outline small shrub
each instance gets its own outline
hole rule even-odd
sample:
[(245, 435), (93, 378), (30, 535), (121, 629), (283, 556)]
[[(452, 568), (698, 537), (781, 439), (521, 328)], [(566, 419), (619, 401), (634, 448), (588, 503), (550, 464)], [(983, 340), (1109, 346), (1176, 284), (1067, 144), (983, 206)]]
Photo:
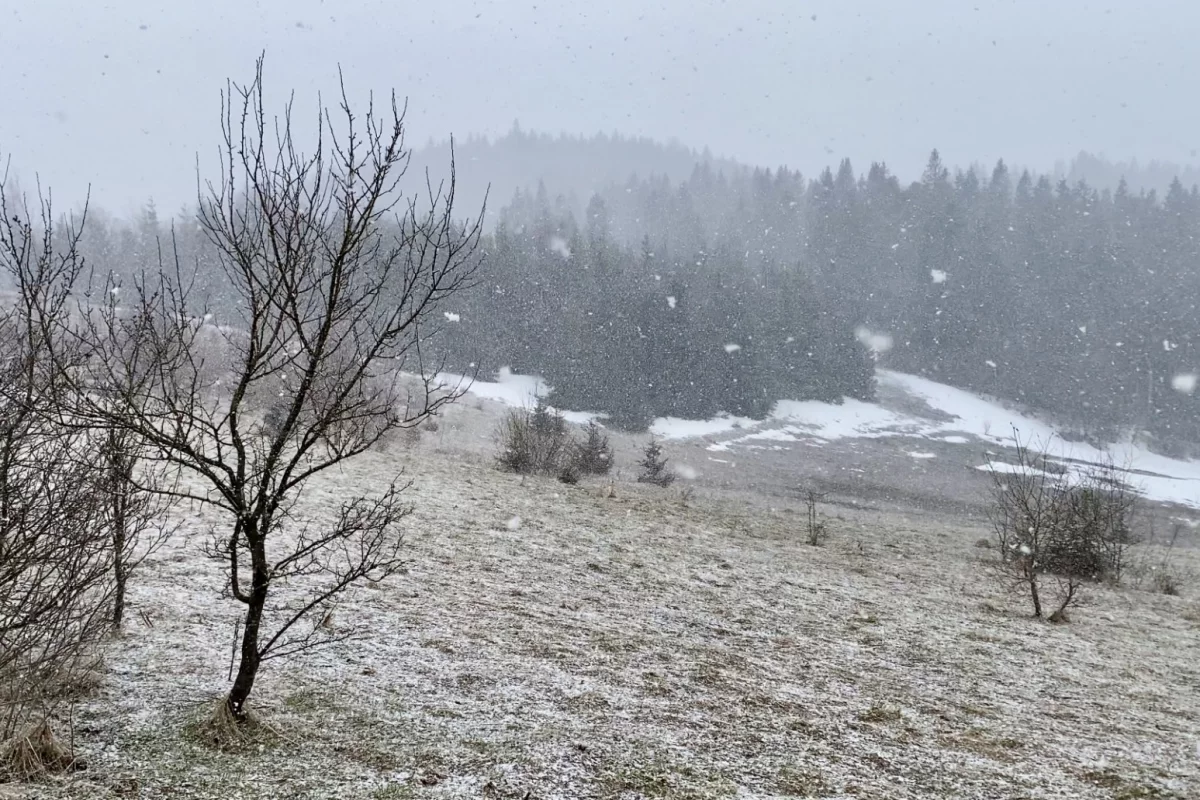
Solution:
[(811, 546), (820, 546), (827, 537), (827, 528), (824, 520), (820, 519), (817, 510), (817, 504), (824, 499), (825, 495), (809, 488), (804, 495), (806, 508), (807, 544)]
[(664, 488), (669, 486), (675, 481), (676, 474), (667, 467), (668, 459), (664, 457), (661, 445), (656, 439), (651, 439), (644, 449), (642, 460), (638, 462), (642, 470), (637, 479), (641, 483), (648, 483)]
[(498, 466), (503, 470), (520, 474), (558, 475), (565, 464), (571, 443), (563, 417), (540, 400), (534, 410), (520, 409), (510, 411), (501, 423), (498, 434), (499, 443)]
[(579, 470), (574, 462), (568, 462), (561, 467), (558, 476), (558, 480), (562, 483), (570, 485), (579, 484), (580, 476)]
[(1126, 567), (1126, 551), (1133, 542), (1132, 524), (1138, 496), (1120, 480), (1117, 468), (1109, 462), (1078, 479), (1048, 471), (1046, 458), (1029, 447), (1014, 430), (1017, 463), (1003, 467), (991, 464), (992, 500), (991, 514), (998, 552), (997, 574), (1006, 585), (1028, 594), (1035, 618), (1045, 616), (1045, 576), (1053, 576), (1057, 589), (1049, 616), (1064, 621), (1066, 608), (1078, 603), (1085, 584), (1102, 580), (1119, 581)]
[(1171, 596), (1179, 596), (1182, 592), (1183, 579), (1177, 572), (1166, 570), (1155, 571), (1153, 579), (1153, 584), (1156, 591), (1163, 594)]
[(592, 421), (586, 426), (584, 440), (574, 446), (573, 464), (578, 473), (588, 475), (607, 475), (613, 466), (613, 453), (607, 436), (596, 422)]
[(264, 435), (270, 438), (274, 438), (282, 427), (290, 411), (290, 401), (280, 400), (269, 405), (263, 414), (261, 428)]
[(1184, 526), (1176, 524), (1169, 542), (1159, 557), (1153, 557), (1149, 553), (1139, 552), (1127, 569), (1132, 578), (1135, 586), (1142, 589), (1148, 577), (1151, 591), (1173, 596), (1181, 595), (1186, 584), (1190, 582), (1194, 576), (1191, 572), (1180, 567), (1175, 559), (1176, 546)]

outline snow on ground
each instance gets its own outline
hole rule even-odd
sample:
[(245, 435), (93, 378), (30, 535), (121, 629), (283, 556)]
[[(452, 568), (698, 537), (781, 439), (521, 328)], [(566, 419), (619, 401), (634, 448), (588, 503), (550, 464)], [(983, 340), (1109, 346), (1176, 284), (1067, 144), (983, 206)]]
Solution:
[[(468, 394), (484, 400), (492, 400), (513, 408), (534, 408), (539, 398), (548, 396), (552, 390), (541, 377), (516, 374), (507, 368), (501, 368), (493, 381), (473, 380), (469, 377), (452, 373), (441, 373), (435, 376), (435, 381), (448, 389), (466, 388)], [(585, 425), (589, 422), (603, 419), (606, 415), (597, 412), (571, 411), (557, 409), (569, 423)]]
[(188, 734), (187, 723), (225, 689), (237, 604), (221, 596), (221, 567), (202, 555), (203, 533), (220, 518), (180, 509), (196, 538), (176, 540), (149, 560), (133, 581), (129, 629), (109, 649), (101, 692), (76, 711), (74, 738), (89, 768), (64, 780), (52, 796), (75, 798), (497, 798), (735, 798), (826, 797), (901, 800), (936, 798), (1183, 798), (1200, 796), (1199, 695), (1200, 612), (1191, 598), (1099, 586), (1069, 626), (1036, 622), (984, 575), (972, 542), (986, 533), (969, 520), (851, 511), (829, 521), (831, 543), (818, 549), (801, 544), (803, 508), (756, 509), (743, 494), (714, 492), (682, 503), (678, 493), (624, 482), (610, 498), (597, 488), (499, 474), (481, 459), (419, 447), (363, 456), (314, 481), (297, 512), (320, 522), (350, 493), (378, 488), (402, 465), (413, 479), (407, 573), (350, 591), (334, 608), (334, 633), (356, 625), (367, 638), (265, 666), (253, 702), (275, 733), (260, 745), (218, 754)]
[[(724, 414), (708, 420), (655, 419), (649, 432), (667, 440), (715, 437), (740, 430), (750, 431), (742, 436), (710, 443), (708, 449), (719, 452), (735, 446), (754, 446), (758, 441), (815, 443), (845, 439), (878, 439), (903, 437), (965, 445), (981, 441), (1004, 447), (1012, 446), (1014, 427), (1023, 442), (1036, 446), (1077, 475), (1111, 458), (1117, 467), (1129, 471), (1129, 484), (1154, 501), (1200, 507), (1200, 462), (1166, 458), (1133, 443), (1115, 443), (1103, 450), (1082, 442), (1067, 442), (1049, 422), (1009, 409), (989, 399), (921, 377), (880, 369), (876, 374), (881, 389), (890, 390), (923, 404), (932, 412), (929, 416), (847, 398), (841, 405), (812, 401), (779, 401), (766, 423)], [(553, 390), (542, 379), (501, 370), (493, 381), (481, 381), (447, 373), (436, 378), (449, 388), (469, 385), (469, 394), (512, 407), (530, 407)], [(605, 418), (601, 412), (561, 411), (567, 420), (578, 425)], [(913, 458), (929, 458), (932, 453)]]
[[(931, 415), (890, 409), (881, 404), (847, 399), (840, 405), (813, 401), (779, 401), (767, 422), (740, 425), (754, 430), (740, 437), (710, 444), (708, 450), (725, 451), (736, 445), (749, 446), (760, 440), (792, 442), (850, 439), (913, 438), (961, 445), (979, 441), (1010, 448), (1014, 443), (1014, 428), (1021, 441), (1039, 449), (1077, 475), (1111, 459), (1117, 467), (1128, 472), (1128, 482), (1151, 500), (1200, 507), (1200, 462), (1163, 457), (1133, 443), (1115, 443), (1102, 450), (1086, 443), (1065, 441), (1052, 425), (969, 392), (913, 375), (881, 370), (877, 373), (880, 388), (893, 390), (930, 408)], [(687, 423), (677, 420), (662, 434), (678, 438), (708, 436), (732, 429), (719, 418), (708, 422)], [(935, 454), (911, 455), (915, 458), (927, 458)]]
[(752, 428), (758, 424), (752, 419), (735, 417), (727, 415), (721, 415), (709, 420), (688, 420), (670, 417), (655, 419), (649, 430), (652, 435), (668, 439), (690, 438), (708, 436), (736, 430)]

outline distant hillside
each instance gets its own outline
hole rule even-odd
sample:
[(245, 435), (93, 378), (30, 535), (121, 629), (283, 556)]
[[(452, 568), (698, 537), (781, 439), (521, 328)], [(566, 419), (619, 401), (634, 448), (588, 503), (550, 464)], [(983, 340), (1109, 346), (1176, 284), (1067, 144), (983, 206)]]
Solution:
[(1152, 161), (1142, 164), (1136, 160), (1117, 162), (1086, 152), (1082, 152), (1068, 164), (1058, 163), (1055, 169), (1055, 177), (1067, 180), (1071, 186), (1083, 180), (1092, 187), (1102, 190), (1106, 189), (1115, 191), (1120, 181), (1124, 179), (1133, 194), (1154, 191), (1161, 197), (1166, 194), (1172, 182), (1177, 178), (1187, 191), (1200, 183), (1200, 167), (1193, 165), (1183, 165), (1160, 161)]
[[(555, 206), (581, 219), (590, 195), (614, 184), (623, 184), (632, 177), (666, 176), (674, 183), (688, 179), (697, 165), (704, 164), (728, 175), (747, 169), (733, 160), (715, 158), (708, 152), (695, 151), (677, 142), (661, 143), (651, 139), (602, 134), (590, 137), (558, 136), (528, 132), (515, 125), (509, 133), (497, 139), (473, 137), (455, 142), (458, 188), (456, 207), (461, 215), (469, 214), (483, 203), (485, 190), (491, 185), (488, 216), (489, 228), (498, 218), (499, 209), (509, 203), (517, 190), (536, 192), (540, 183)], [(446, 175), (450, 161), (449, 141), (414, 148), (410, 175), (424, 175), (426, 168), (435, 179)]]

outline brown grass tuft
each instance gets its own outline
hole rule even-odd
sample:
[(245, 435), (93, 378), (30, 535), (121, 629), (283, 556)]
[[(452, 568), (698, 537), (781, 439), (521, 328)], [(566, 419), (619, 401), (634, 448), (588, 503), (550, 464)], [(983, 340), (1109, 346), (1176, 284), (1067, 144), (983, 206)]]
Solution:
[(28, 781), (45, 775), (84, 767), (75, 758), (73, 754), (55, 735), (47, 720), (42, 720), (26, 727), (0, 746), (0, 775), (19, 781)]

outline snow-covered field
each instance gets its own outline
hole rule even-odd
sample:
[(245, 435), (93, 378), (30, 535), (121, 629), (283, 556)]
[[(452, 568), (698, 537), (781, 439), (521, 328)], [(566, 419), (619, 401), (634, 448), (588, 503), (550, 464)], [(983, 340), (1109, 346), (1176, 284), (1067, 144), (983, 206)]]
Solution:
[[(990, 468), (978, 445), (1008, 448), (1014, 444), (1014, 430), (1022, 442), (1042, 450), (1066, 471), (1079, 473), (1109, 461), (1127, 473), (1129, 484), (1154, 501), (1200, 508), (1200, 462), (1164, 457), (1132, 442), (1118, 442), (1101, 449), (1087, 443), (1067, 441), (1053, 425), (972, 393), (909, 374), (880, 369), (878, 379), (881, 396), (889, 399), (870, 404), (848, 398), (841, 405), (812, 401), (780, 401), (765, 422), (725, 415), (708, 420), (657, 419), (650, 429), (652, 434), (668, 439), (711, 438), (708, 450), (720, 453), (740, 447), (870, 439), (910, 439), (970, 446), (978, 470)], [(513, 406), (531, 405), (550, 390), (541, 379), (502, 372), (494, 382), (480, 381), (471, 386), (471, 394)], [(933, 459), (938, 455), (922, 448), (919, 441), (908, 450), (913, 459)], [(592, 413), (565, 412), (570, 421), (583, 422), (600, 416)], [(447, 383), (455, 386), (459, 376), (448, 376)]]
[[(1000, 436), (990, 405), (976, 408), (906, 376), (884, 375), (909, 401), (876, 406), (785, 404), (774, 421), (667, 443), (686, 480), (670, 491), (641, 486), (630, 479), (638, 437), (619, 437), (615, 498), (595, 483), (574, 486), (507, 475), (492, 468), (490, 430), (506, 405), (524, 404), (535, 387), (519, 375), (477, 385), (418, 444), (397, 441), (313, 482), (303, 502), (318, 521), (350, 493), (378, 489), (402, 467), (412, 479), (407, 574), (351, 591), (333, 612), (334, 631), (361, 626), (367, 638), (265, 666), (254, 699), (271, 732), (243, 750), (220, 754), (197, 740), (191, 725), (226, 690), (237, 605), (219, 598), (220, 569), (200, 553), (205, 532), (220, 519), (181, 509), (192, 538), (178, 540), (148, 561), (133, 583), (128, 630), (106, 653), (101, 693), (74, 710), (74, 740), (90, 768), (32, 795), (79, 798), (786, 798), (1200, 798), (1200, 596), (1200, 548), (1177, 547), (1172, 558), (1186, 581), (1182, 597), (1131, 587), (1095, 587), (1068, 626), (1034, 622), (1023, 605), (986, 578), (983, 519), (945, 513), (824, 507), (832, 537), (824, 547), (805, 546), (800, 500), (725, 484), (712, 476), (774, 469), (790, 452), (756, 448), (825, 442), (803, 456), (832, 457), (842, 445), (861, 471), (890, 475), (896, 468), (867, 463), (888, 453), (924, 475), (969, 443)], [(1158, 563), (1164, 550), (1152, 546), (1135, 558), (1144, 566)], [(924, 390), (929, 409), (912, 411), (912, 398)]]
[[(347, 493), (377, 486), (402, 465), (413, 478), (408, 574), (353, 591), (335, 611), (334, 626), (362, 626), (371, 633), (362, 643), (335, 646), (302, 660), (267, 664), (256, 694), (258, 709), (276, 732), (258, 746), (220, 754), (195, 741), (187, 724), (226, 688), (236, 606), (218, 599), (219, 575), (193, 539), (158, 554), (136, 580), (128, 634), (110, 648), (101, 695), (75, 711), (75, 739), (90, 768), (49, 794), (83, 798), (392, 798), (425, 797), (597, 798), (814, 797), (903, 798), (1183, 798), (1200, 796), (1199, 608), (1196, 599), (1101, 587), (1069, 626), (1038, 624), (982, 577), (974, 543), (985, 531), (945, 517), (850, 512), (831, 519), (832, 539), (824, 548), (803, 545), (799, 507), (754, 508), (743, 494), (709, 491), (686, 501), (679, 493), (620, 482), (615, 497), (602, 497), (597, 485), (568, 486), (498, 473), (478, 453), (442, 452), (428, 436), (423, 445), (368, 455), (316, 483), (305, 499), (316, 518)], [(187, 523), (198, 535), (214, 520), (194, 515)]]

